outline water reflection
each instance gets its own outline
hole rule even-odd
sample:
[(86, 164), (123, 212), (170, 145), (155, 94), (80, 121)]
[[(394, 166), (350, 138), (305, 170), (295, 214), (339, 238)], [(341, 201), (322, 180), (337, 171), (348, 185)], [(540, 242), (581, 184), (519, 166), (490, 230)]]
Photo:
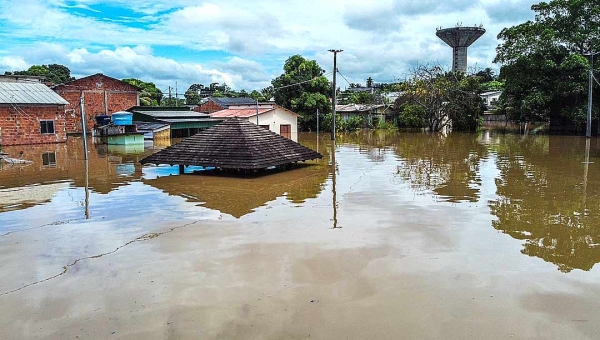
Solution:
[(412, 133), (400, 135), (397, 140), (396, 153), (402, 161), (398, 166), (397, 175), (406, 181), (410, 182), (413, 189), (420, 191), (433, 190), (443, 201), (456, 202), (467, 201), (474, 202), (478, 200), (480, 196), (481, 181), (480, 172), (480, 163), (488, 154), (487, 148), (480, 142), (480, 138), (474, 134), (466, 134), (454, 133), (448, 136), (444, 136), (440, 134)]
[(497, 164), (500, 174), (496, 181), (498, 199), (489, 203), (493, 215), (497, 217), (492, 226), (516, 239), (525, 241), (522, 253), (531, 256), (539, 257), (558, 266), (559, 270), (568, 272), (574, 269), (589, 270), (600, 260), (600, 224), (600, 172), (597, 167), (598, 149), (597, 145), (589, 151), (589, 160), (595, 164), (586, 164), (586, 139), (578, 137), (552, 136), (522, 137), (511, 135), (497, 136), (501, 142), (492, 147), (497, 151)]
[(300, 165), (294, 169), (257, 176), (244, 178), (238, 177), (195, 174), (159, 176), (152, 179), (142, 179), (143, 183), (157, 188), (170, 195), (181, 196), (189, 202), (196, 202), (201, 206), (221, 212), (239, 218), (252, 212), (257, 208), (280, 197), (284, 197), (289, 201), (297, 204), (304, 203), (307, 199), (314, 198), (322, 191), (328, 175), (327, 167), (316, 164)]
[[(76, 187), (85, 188), (100, 194), (106, 194), (130, 182), (141, 179), (141, 166), (137, 165), (143, 154), (133, 155), (128, 154), (116, 155), (109, 152), (107, 146), (89, 143), (89, 161), (85, 161), (84, 157), (82, 138), (71, 137), (67, 143), (3, 147), (3, 151), (15, 156), (23, 150), (23, 158), (32, 163), (22, 165), (3, 166), (0, 170), (0, 212), (25, 209), (36, 205), (48, 203), (56, 193), (69, 187)], [(88, 191), (85, 197), (89, 197)]]

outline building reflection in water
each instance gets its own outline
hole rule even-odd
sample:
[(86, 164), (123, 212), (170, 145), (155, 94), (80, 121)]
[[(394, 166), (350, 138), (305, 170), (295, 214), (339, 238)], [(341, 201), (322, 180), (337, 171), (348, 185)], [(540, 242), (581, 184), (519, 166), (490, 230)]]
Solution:
[(280, 197), (284, 197), (289, 201), (296, 204), (303, 203), (308, 199), (315, 198), (323, 190), (329, 171), (323, 161), (315, 161), (302, 165), (297, 165), (290, 170), (282, 171), (268, 171), (264, 174), (246, 177), (234, 176), (228, 176), (220, 174), (191, 174), (157, 177), (153, 179), (142, 179), (143, 183), (157, 188), (170, 195), (181, 196), (189, 202), (196, 202), (201, 206), (221, 212), (239, 218), (252, 212), (256, 209)]
[(598, 146), (592, 150), (584, 137), (549, 136), (522, 138), (507, 135), (503, 137), (503, 143), (497, 146), (497, 166), (501, 173), (496, 182), (498, 199), (490, 202), (491, 213), (498, 218), (493, 221), (493, 227), (517, 239), (524, 241), (523, 254), (540, 258), (557, 265), (560, 271), (569, 272), (574, 269), (589, 270), (600, 261), (600, 201), (600, 172), (594, 159), (598, 159), (599, 153)]
[[(83, 144), (81, 138), (75, 137), (70, 137), (67, 143), (3, 147), (3, 151), (11, 155), (18, 155), (23, 150), (23, 158), (32, 163), (22, 165), (18, 164), (12, 165), (3, 164), (0, 170), (0, 212), (25, 209), (37, 205), (48, 203), (60, 191), (70, 187), (83, 188), (86, 192), (84, 206), (89, 207), (89, 191), (101, 194), (106, 194), (130, 182), (141, 178), (141, 166), (137, 165), (143, 154), (125, 154), (121, 155), (110, 153), (106, 145), (89, 143), (88, 163), (84, 158)], [(126, 172), (118, 171), (124, 167), (132, 169)], [(84, 215), (89, 216), (89, 212), (87, 208)]]

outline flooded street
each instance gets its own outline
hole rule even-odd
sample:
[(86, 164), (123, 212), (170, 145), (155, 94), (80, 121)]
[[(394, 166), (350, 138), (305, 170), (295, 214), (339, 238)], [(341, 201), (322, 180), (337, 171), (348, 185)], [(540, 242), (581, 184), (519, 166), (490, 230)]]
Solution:
[(473, 134), (434, 135), (421, 133), (369, 131), (339, 135), (334, 151), (328, 134), (300, 134), (300, 143), (323, 154), (323, 159), (267, 176), (243, 178), (178, 173), (177, 166), (140, 166), (139, 159), (159, 149), (125, 150), (90, 144), (89, 163), (84, 162), (82, 140), (72, 137), (66, 144), (6, 147), (2, 151), (34, 162), (26, 165), (0, 164), (0, 339), (516, 339), (600, 339), (600, 139), (592, 138), (588, 146), (584, 137), (525, 135), (491, 130)]

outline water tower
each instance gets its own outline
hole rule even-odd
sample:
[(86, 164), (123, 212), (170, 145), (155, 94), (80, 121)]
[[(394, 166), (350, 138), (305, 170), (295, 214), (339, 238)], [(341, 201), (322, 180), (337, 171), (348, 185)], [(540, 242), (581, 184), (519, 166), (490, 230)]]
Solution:
[(458, 26), (453, 28), (441, 29), (437, 29), (436, 35), (453, 49), (453, 62), (452, 71), (458, 71), (467, 72), (467, 48), (487, 31), (481, 25), (478, 27), (464, 27)]

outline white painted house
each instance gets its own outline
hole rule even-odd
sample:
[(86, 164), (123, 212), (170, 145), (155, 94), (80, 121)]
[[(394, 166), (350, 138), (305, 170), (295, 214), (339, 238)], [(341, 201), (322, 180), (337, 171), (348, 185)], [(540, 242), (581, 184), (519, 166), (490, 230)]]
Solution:
[(269, 103), (260, 103), (257, 105), (246, 105), (230, 106), (229, 108), (210, 114), (211, 118), (231, 118), (235, 117), (249, 121), (292, 140), (298, 142), (298, 114), (275, 104)]
[(490, 92), (485, 92), (480, 94), (480, 97), (483, 99), (484, 103), (487, 107), (496, 105), (499, 98), (502, 93), (502, 91), (488, 91)]

